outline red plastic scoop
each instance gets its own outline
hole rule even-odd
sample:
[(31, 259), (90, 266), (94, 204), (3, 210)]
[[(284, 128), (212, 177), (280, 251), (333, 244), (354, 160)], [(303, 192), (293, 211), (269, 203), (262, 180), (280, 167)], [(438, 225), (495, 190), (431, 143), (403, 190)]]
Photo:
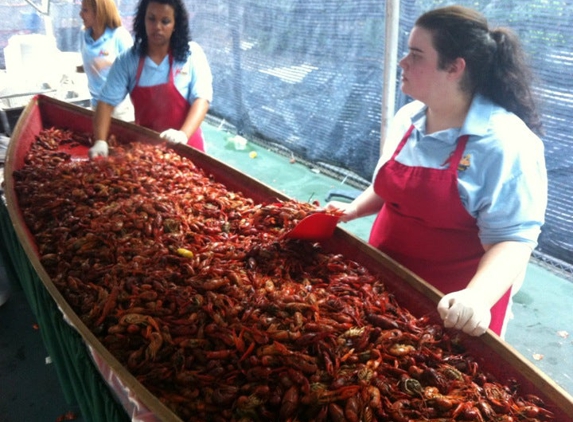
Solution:
[(283, 237), (287, 238), (305, 240), (313, 240), (315, 241), (329, 239), (333, 234), (338, 222), (339, 222), (340, 216), (326, 213), (324, 212), (320, 212), (309, 215), (301, 220), (291, 231), (287, 232)]
[(72, 161), (86, 161), (90, 159), (88, 153), (89, 151), (89, 147), (84, 145), (78, 144), (60, 144), (58, 151), (69, 153)]

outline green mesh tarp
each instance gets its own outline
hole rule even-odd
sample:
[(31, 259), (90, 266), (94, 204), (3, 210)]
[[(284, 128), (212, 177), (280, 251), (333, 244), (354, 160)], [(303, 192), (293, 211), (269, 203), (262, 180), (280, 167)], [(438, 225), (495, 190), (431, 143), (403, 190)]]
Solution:
[(43, 342), (54, 365), (67, 402), (71, 405), (79, 405), (83, 420), (91, 422), (126, 422), (130, 419), (94, 366), (89, 353), (80, 335), (68, 324), (36, 273), (20, 244), (10, 218), (2, 195), (0, 199), (0, 245), (2, 245), (4, 258), (11, 264), (9, 268), (13, 271), (9, 276), (16, 279), (24, 292), (39, 326)]

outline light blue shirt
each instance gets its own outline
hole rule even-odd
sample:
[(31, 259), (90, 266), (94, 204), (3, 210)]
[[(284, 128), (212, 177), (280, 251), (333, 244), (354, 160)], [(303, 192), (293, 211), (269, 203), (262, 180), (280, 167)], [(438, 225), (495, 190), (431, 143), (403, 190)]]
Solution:
[(382, 164), (390, 158), (410, 126), (414, 124), (414, 130), (396, 159), (404, 165), (434, 168), (445, 168), (444, 164), (454, 150), (458, 136), (470, 135), (460, 165), (463, 169), (458, 172), (458, 186), (461, 200), (468, 213), (477, 219), (481, 244), (493, 244), (503, 241), (520, 241), (535, 247), (543, 224), (547, 203), (547, 179), (543, 143), (517, 116), (477, 94), (474, 99), (462, 127), (449, 129), (426, 135), (426, 106), (417, 101), (407, 104), (397, 112), (389, 131), (380, 160), (374, 173), (374, 179)]
[[(174, 61), (172, 69), (174, 76), (174, 82), (177, 89), (190, 105), (199, 98), (212, 102), (213, 91), (212, 84), (212, 74), (206, 57), (201, 47), (195, 42), (190, 42), (190, 55), (186, 62)], [(105, 85), (100, 96), (100, 100), (114, 106), (118, 105), (134, 88), (136, 84), (136, 77), (140, 56), (132, 49), (119, 56), (112, 66)], [(158, 65), (146, 56), (138, 85), (144, 87), (167, 83), (170, 65), (168, 56)]]
[[(80, 40), (80, 48), (84, 69), (88, 82), (88, 88), (92, 97), (91, 102), (94, 107), (99, 99), (100, 93), (105, 83), (109, 73), (111, 65), (118, 55), (127, 50), (134, 44), (131, 35), (123, 26), (114, 29), (106, 28), (103, 34), (96, 41), (92, 37), (92, 29), (83, 30)], [(103, 59), (111, 63), (106, 66), (97, 68), (95, 62), (99, 59)]]

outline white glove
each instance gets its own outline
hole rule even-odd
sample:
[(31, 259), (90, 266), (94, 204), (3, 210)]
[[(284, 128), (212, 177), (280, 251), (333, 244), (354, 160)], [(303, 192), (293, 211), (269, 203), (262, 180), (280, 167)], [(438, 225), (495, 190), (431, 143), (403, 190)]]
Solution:
[(464, 290), (453, 292), (444, 296), (440, 301), (437, 308), (446, 328), (455, 328), (473, 336), (479, 336), (485, 333), (489, 326), (491, 319), (491, 313), (484, 300), (473, 291), (464, 288)]
[(168, 143), (173, 144), (186, 144), (188, 140), (188, 138), (186, 134), (182, 131), (174, 129), (170, 129), (163, 131), (160, 135), (161, 138), (165, 139)]
[(94, 144), (89, 150), (88, 154), (90, 159), (94, 159), (96, 157), (107, 157), (108, 155), (108, 145), (106, 141), (104, 140), (96, 140)]

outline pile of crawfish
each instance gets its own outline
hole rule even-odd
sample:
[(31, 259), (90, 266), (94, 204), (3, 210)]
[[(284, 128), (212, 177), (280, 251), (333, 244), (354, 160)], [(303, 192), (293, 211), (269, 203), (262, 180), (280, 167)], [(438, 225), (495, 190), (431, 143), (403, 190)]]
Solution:
[(25, 166), (13, 174), (20, 208), (37, 244), (41, 262), (59, 290), (87, 326), (111, 353), (147, 388), (184, 421), (541, 421), (553, 418), (538, 397), (520, 394), (515, 380), (502, 384), (479, 368), (457, 339), (426, 317), (417, 318), (399, 304), (379, 276), (339, 254), (327, 253), (316, 243), (284, 239), (283, 235), (317, 207), (292, 200), (261, 204), (216, 182), (190, 160), (161, 145), (114, 142), (109, 158), (78, 162), (57, 148), (62, 144), (88, 143), (88, 137), (62, 129), (44, 129), (28, 153)]

